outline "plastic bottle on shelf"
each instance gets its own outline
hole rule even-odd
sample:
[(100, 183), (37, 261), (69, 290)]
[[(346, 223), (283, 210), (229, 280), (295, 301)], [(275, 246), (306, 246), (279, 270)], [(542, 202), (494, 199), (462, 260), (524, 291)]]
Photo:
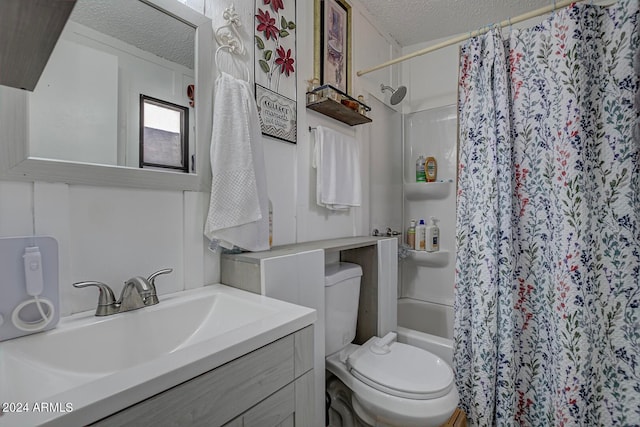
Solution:
[(430, 156), (426, 158), (425, 163), (424, 169), (425, 171), (425, 176), (426, 182), (435, 182), (437, 178), (437, 163), (435, 158)]
[(416, 250), (425, 251), (426, 249), (426, 228), (425, 223), (423, 219), (421, 219), (419, 223), (416, 227)]
[(358, 99), (357, 97), (359, 103), (358, 108), (358, 113), (364, 116), (368, 115), (367, 114), (366, 107), (365, 109), (364, 102), (364, 96), (362, 95), (358, 95)]
[(319, 83), (319, 79), (315, 78), (308, 80), (307, 97), (307, 102), (308, 104), (313, 103), (318, 101), (318, 94), (314, 91), (320, 86)]
[(407, 244), (410, 248), (411, 249), (415, 249), (416, 243), (416, 221), (411, 219), (410, 224), (410, 225), (407, 232)]
[(431, 223), (426, 229), (426, 252), (434, 252), (439, 251), (439, 228), (436, 224), (437, 219), (433, 215), (430, 219)]
[(425, 167), (425, 159), (423, 155), (420, 155), (416, 162), (416, 182), (426, 182)]

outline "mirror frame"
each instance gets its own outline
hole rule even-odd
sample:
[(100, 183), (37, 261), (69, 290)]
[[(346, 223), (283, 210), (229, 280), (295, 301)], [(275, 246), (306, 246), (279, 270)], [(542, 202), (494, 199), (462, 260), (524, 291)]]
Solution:
[(196, 153), (196, 173), (192, 174), (177, 172), (75, 162), (34, 157), (29, 155), (28, 114), (28, 96), (26, 91), (5, 86), (0, 86), (0, 180), (61, 182), (75, 184), (152, 189), (199, 191), (210, 191), (211, 175), (209, 160), (209, 152), (212, 124), (213, 62), (212, 64), (213, 33), (211, 20), (187, 6), (175, 0), (139, 0), (186, 23), (196, 29), (195, 42), (195, 84)]

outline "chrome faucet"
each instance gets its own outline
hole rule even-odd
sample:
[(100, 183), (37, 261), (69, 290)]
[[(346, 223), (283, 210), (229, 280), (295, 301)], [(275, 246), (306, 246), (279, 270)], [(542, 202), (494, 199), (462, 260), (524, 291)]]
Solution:
[(109, 286), (101, 282), (91, 281), (78, 282), (73, 284), (74, 287), (79, 288), (94, 286), (99, 289), (98, 303), (95, 316), (106, 316), (137, 309), (147, 306), (158, 304), (159, 301), (156, 293), (155, 280), (159, 275), (171, 273), (173, 270), (169, 268), (160, 270), (152, 274), (146, 279), (140, 276), (133, 277), (126, 280), (119, 299), (116, 301), (114, 294)]

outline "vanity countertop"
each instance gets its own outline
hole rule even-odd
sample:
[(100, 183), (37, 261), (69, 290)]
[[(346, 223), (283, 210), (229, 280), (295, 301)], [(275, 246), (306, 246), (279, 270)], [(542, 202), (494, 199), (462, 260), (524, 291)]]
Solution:
[(271, 250), (258, 252), (246, 252), (235, 254), (224, 254), (223, 257), (235, 260), (240, 262), (257, 263), (261, 260), (267, 258), (289, 255), (296, 253), (321, 249), (327, 251), (339, 251), (369, 246), (377, 245), (378, 241), (395, 238), (395, 236), (391, 237), (385, 236), (358, 236), (356, 237), (350, 237), (330, 239), (290, 244), (279, 246), (274, 246)]
[(315, 310), (243, 291), (219, 283), (197, 289), (161, 296), (160, 304), (134, 311), (101, 318), (87, 312), (63, 318), (56, 329), (0, 343), (0, 403), (4, 412), (0, 417), (0, 427), (34, 425), (61, 426), (89, 424), (213, 369), (312, 324), (317, 319)]

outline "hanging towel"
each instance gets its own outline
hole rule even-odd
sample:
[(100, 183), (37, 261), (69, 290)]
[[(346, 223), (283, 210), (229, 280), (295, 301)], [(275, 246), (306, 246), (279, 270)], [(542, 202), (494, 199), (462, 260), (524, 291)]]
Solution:
[(352, 137), (345, 135), (322, 126), (316, 126), (315, 145), (313, 164), (317, 171), (316, 192), (316, 198), (317, 204), (332, 210), (346, 210), (353, 206), (361, 206), (361, 184), (359, 150), (356, 140)]
[(210, 203), (204, 233), (212, 241), (211, 248), (219, 246), (230, 249), (235, 246), (250, 251), (269, 250), (268, 202), (265, 167), (259, 118), (256, 105), (249, 83), (222, 72), (216, 81), (212, 138), (210, 151), (212, 174), (212, 185)]

